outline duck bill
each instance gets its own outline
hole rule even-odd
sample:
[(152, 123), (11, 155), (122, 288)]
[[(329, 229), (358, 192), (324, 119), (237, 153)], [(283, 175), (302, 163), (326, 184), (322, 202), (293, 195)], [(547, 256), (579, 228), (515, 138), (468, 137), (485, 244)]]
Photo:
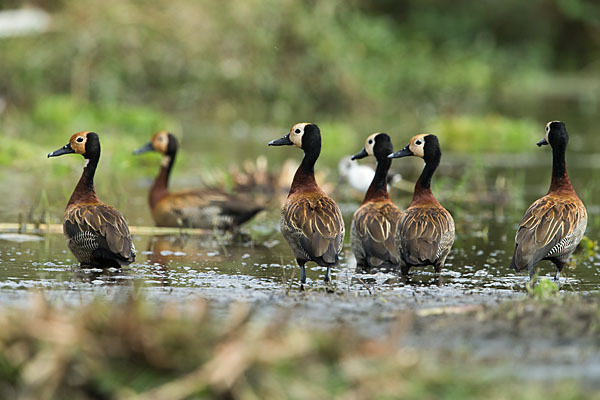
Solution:
[(61, 155), (75, 153), (75, 152), (72, 148), (70, 143), (52, 152), (47, 155), (48, 158), (52, 157), (61, 156)]
[(288, 133), (287, 135), (279, 139), (273, 140), (268, 143), (269, 146), (276, 146), (293, 145), (294, 143), (290, 140), (289, 135)]
[(134, 156), (135, 155), (138, 155), (144, 153), (149, 152), (154, 150), (153, 146), (151, 142), (148, 142), (148, 143), (141, 147), (133, 151)]
[(540, 147), (544, 145), (548, 145), (549, 144), (547, 140), (544, 138), (543, 138), (536, 143), (538, 147)]
[(413, 156), (414, 154), (409, 148), (409, 146), (407, 146), (402, 149), (402, 150), (399, 151), (388, 155), (388, 158), (400, 158), (409, 156)]
[(368, 156), (368, 154), (364, 148), (360, 151), (360, 152), (356, 154), (351, 157), (351, 160), (355, 160), (364, 158)]

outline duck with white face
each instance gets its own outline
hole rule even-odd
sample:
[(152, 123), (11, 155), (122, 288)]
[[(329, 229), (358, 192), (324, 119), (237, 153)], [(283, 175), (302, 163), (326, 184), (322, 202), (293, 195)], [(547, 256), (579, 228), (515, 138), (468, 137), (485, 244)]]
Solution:
[(321, 148), (321, 134), (317, 125), (310, 123), (298, 123), (291, 128), (288, 134), (281, 138), (268, 143), (269, 146), (295, 146), (304, 151), (304, 157), (294, 176), (287, 199), (281, 209), (281, 231), (284, 237), (289, 244), (300, 268), (301, 290), (306, 282), (305, 263), (312, 261), (327, 269), (324, 279), (327, 284), (331, 281), (331, 267), (339, 264), (339, 254), (342, 249), (345, 230), (341, 213), (338, 206), (330, 197), (325, 194), (317, 184), (314, 174), (314, 166), (319, 156)]
[(69, 143), (59, 149), (48, 154), (48, 158), (69, 154), (78, 154), (83, 156), (85, 160), (83, 173), (68, 202), (65, 212), (63, 224), (63, 231), (69, 248), (83, 267), (108, 268), (112, 267), (117, 268), (132, 263), (135, 259), (135, 249), (127, 223), (119, 211), (101, 202), (95, 193), (94, 178), (100, 155), (100, 143), (98, 135), (93, 132), (80, 132), (71, 136)]
[(572, 186), (566, 168), (566, 150), (569, 139), (565, 124), (559, 121), (551, 121), (546, 124), (543, 138), (536, 143), (539, 147), (550, 145), (552, 149), (552, 175), (550, 187), (547, 194), (533, 203), (528, 209), (520, 223), (515, 238), (515, 247), (511, 267), (516, 271), (528, 270), (531, 284), (538, 270), (537, 265), (541, 260), (548, 260), (554, 263), (556, 267), (555, 281), (559, 279), (560, 273), (567, 263), (569, 258), (583, 237), (587, 226), (587, 210)]
[(388, 156), (390, 158), (398, 158), (412, 156), (422, 158), (425, 162), (424, 168), (415, 185), (413, 200), (400, 219), (396, 235), (396, 244), (400, 252), (403, 264), (400, 271), (405, 275), (409, 274), (409, 268), (433, 265), (436, 273), (440, 273), (453, 244), (455, 235), (455, 228), (454, 221), (450, 213), (437, 201), (431, 190), (431, 179), (440, 162), (442, 153), (437, 136), (430, 134), (420, 134), (413, 137), (407, 146), (401, 150)]
[(401, 210), (392, 202), (387, 189), (387, 176), (392, 161), (387, 157), (394, 152), (390, 137), (385, 133), (374, 133), (366, 139), (364, 148), (352, 157), (352, 161), (371, 156), (377, 159), (377, 168), (374, 176), (368, 188), (362, 203), (353, 216), (351, 228), (351, 238), (352, 250), (357, 262), (356, 272), (395, 271), (399, 269), (401, 262), (400, 254), (395, 242), (396, 229), (401, 216)]
[(169, 192), (169, 180), (179, 147), (178, 139), (172, 134), (166, 131), (159, 131), (153, 135), (149, 143), (133, 152), (137, 155), (149, 152), (156, 152), (162, 155), (159, 172), (149, 192), (148, 202), (155, 224), (160, 227), (176, 227), (225, 230), (237, 230), (240, 225), (248, 221), (266, 207), (262, 204), (255, 202), (244, 196), (233, 194), (220, 189), (212, 188), (205, 188), (173, 192)]

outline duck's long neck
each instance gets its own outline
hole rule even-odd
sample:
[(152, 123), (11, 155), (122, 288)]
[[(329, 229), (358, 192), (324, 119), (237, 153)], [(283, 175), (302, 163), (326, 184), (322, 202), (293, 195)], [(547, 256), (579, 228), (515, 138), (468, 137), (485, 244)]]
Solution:
[(99, 160), (99, 155), (88, 159), (86, 157), (83, 172), (67, 204), (67, 208), (72, 204), (84, 202), (100, 202), (95, 193), (94, 180), (94, 176)]
[(320, 149), (315, 150), (306, 151), (303, 159), (294, 176), (290, 190), (289, 195), (299, 191), (313, 191), (319, 189), (314, 176), (314, 166), (320, 154)]
[(412, 203), (437, 203), (437, 201), (433, 195), (430, 188), (431, 184), (431, 180), (434, 173), (439, 165), (440, 161), (440, 157), (437, 157), (434, 159), (426, 162), (423, 170), (420, 176), (415, 185), (413, 199)]
[(159, 172), (151, 188), (149, 195), (149, 199), (150, 207), (152, 208), (164, 197), (168, 194), (168, 186), (170, 174), (175, 160), (176, 152), (171, 155), (164, 155), (161, 164)]
[(552, 178), (550, 187), (549, 192), (564, 191), (573, 191), (573, 189), (567, 172), (566, 165), (566, 147), (558, 146), (556, 148), (552, 147), (553, 155)]
[(392, 162), (392, 160), (386, 157), (382, 158), (377, 158), (377, 166), (376, 170), (375, 175), (364, 197), (363, 204), (370, 201), (380, 201), (391, 200), (387, 190), (387, 175)]

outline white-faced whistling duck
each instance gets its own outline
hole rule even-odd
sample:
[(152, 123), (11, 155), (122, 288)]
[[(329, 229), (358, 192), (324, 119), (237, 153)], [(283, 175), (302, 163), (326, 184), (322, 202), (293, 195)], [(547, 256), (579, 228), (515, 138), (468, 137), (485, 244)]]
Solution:
[(149, 204), (154, 222), (158, 227), (179, 227), (228, 230), (236, 228), (265, 208), (255, 203), (246, 198), (228, 193), (221, 190), (208, 188), (170, 193), (168, 189), (168, 182), (178, 149), (178, 142), (175, 136), (165, 131), (160, 131), (153, 135), (149, 143), (139, 149), (135, 150), (133, 154), (139, 154), (151, 151), (155, 151), (164, 155), (159, 172), (149, 192)]
[(387, 174), (392, 162), (387, 156), (394, 152), (390, 137), (384, 133), (376, 133), (369, 136), (366, 140), (364, 148), (351, 159), (355, 160), (370, 156), (374, 156), (377, 160), (377, 167), (371, 183), (366, 193), (362, 204), (354, 214), (351, 227), (351, 238), (352, 250), (357, 261), (357, 272), (365, 272), (376, 270), (389, 271), (398, 269), (400, 262), (400, 255), (395, 240), (396, 228), (401, 215), (399, 208), (392, 202), (387, 189)]
[(552, 177), (548, 194), (536, 201), (529, 207), (519, 225), (515, 239), (515, 248), (511, 266), (516, 272), (528, 269), (531, 280), (536, 273), (536, 265), (542, 260), (550, 260), (555, 264), (557, 269), (555, 280), (559, 278), (561, 270), (583, 237), (587, 224), (587, 214), (586, 209), (571, 185), (566, 168), (565, 156), (568, 140), (568, 134), (564, 123), (559, 121), (551, 121), (546, 124), (544, 138), (536, 144), (539, 146), (551, 144), (553, 154)]
[(73, 153), (82, 155), (85, 159), (83, 173), (68, 202), (65, 213), (63, 228), (68, 247), (75, 256), (82, 266), (101, 267), (113, 267), (117, 268), (132, 263), (135, 259), (135, 250), (127, 223), (118, 210), (101, 202), (96, 195), (94, 185), (94, 176), (100, 156), (100, 142), (97, 134), (93, 132), (80, 132), (71, 136), (69, 143), (61, 148), (48, 154), (48, 158)]
[(431, 192), (430, 185), (432, 176), (439, 165), (442, 155), (438, 139), (435, 135), (427, 134), (421, 134), (413, 137), (405, 148), (388, 156), (390, 158), (398, 158), (408, 156), (416, 156), (424, 159), (425, 165), (423, 170), (415, 185), (413, 200), (407, 209), (403, 212), (398, 225), (396, 236), (396, 241), (404, 265), (401, 265), (401, 271), (405, 276), (411, 267), (433, 265), (438, 274), (441, 270), (454, 241), (455, 231), (454, 220), (448, 211), (439, 203)]
[(314, 261), (320, 266), (328, 268), (323, 280), (330, 282), (330, 267), (339, 263), (339, 254), (342, 248), (345, 230), (341, 212), (335, 202), (323, 192), (316, 182), (314, 175), (314, 166), (319, 156), (321, 148), (321, 138), (320, 131), (317, 125), (309, 123), (299, 123), (294, 125), (286, 136), (268, 143), (269, 146), (295, 145), (304, 151), (304, 157), (294, 176), (288, 196), (281, 209), (281, 232), (289, 244), (301, 270), (301, 289), (306, 281), (305, 263), (309, 261)]

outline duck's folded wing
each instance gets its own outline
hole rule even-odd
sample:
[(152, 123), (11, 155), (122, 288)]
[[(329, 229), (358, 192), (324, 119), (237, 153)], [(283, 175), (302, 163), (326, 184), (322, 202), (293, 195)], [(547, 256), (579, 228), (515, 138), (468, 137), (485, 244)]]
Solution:
[(524, 268), (528, 265), (532, 265), (549, 256), (558, 255), (569, 243), (575, 236), (579, 236), (582, 225), (587, 221), (586, 209), (577, 202), (564, 201), (553, 197), (546, 196), (533, 203), (528, 209), (520, 223), (515, 238), (515, 265), (519, 268)]
[(397, 210), (383, 210), (370, 207), (361, 207), (356, 213), (354, 217), (355, 230), (358, 234), (360, 238), (365, 251), (367, 254), (382, 260), (390, 260), (397, 263), (399, 259), (399, 253), (395, 241), (395, 236), (398, 220), (401, 213)]
[(172, 212), (187, 218), (192, 222), (204, 220), (214, 221), (217, 226), (221, 219), (231, 219), (233, 222), (234, 217), (244, 216), (249, 213), (255, 213), (265, 208), (261, 205), (247, 197), (233, 194), (214, 189), (207, 189), (184, 192), (174, 193), (169, 196), (168, 206)]
[(328, 263), (334, 263), (337, 259), (337, 255), (341, 250), (343, 243), (344, 233), (344, 224), (341, 213), (339, 209), (333, 200), (326, 196), (322, 196), (316, 199), (309, 199), (301, 198), (289, 203), (285, 209), (282, 218), (290, 224), (290, 229), (299, 235), (301, 247), (312, 259), (323, 257), (323, 260)]
[(415, 208), (406, 210), (403, 214), (398, 225), (398, 233), (401, 248), (408, 262), (417, 265), (424, 262), (434, 262), (446, 248), (450, 239), (453, 241), (454, 237), (454, 225), (453, 220), (449, 213), (444, 209), (438, 208)]
[(70, 237), (74, 237), (79, 232), (94, 232), (99, 238), (99, 246), (105, 246), (111, 251), (127, 260), (135, 258), (135, 249), (128, 226), (120, 212), (112, 207), (102, 204), (96, 204), (77, 207), (67, 213), (64, 225), (66, 234)]

